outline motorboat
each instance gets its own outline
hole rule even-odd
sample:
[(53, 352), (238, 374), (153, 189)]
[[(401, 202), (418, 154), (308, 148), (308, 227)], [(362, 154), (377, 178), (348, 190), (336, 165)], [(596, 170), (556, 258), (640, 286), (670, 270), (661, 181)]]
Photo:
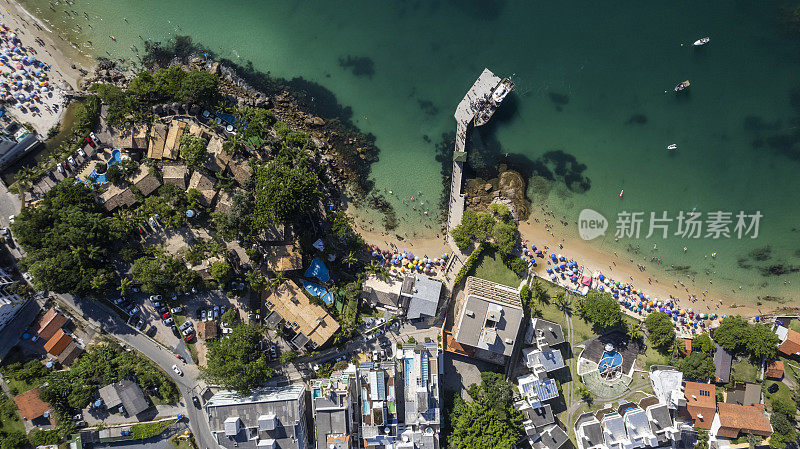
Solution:
[(677, 144), (671, 144), (667, 146), (667, 149), (670, 150), (676, 150), (677, 148)]
[(690, 82), (691, 81), (687, 80), (686, 81), (679, 83), (674, 89), (675, 92), (679, 92), (690, 86)]
[(697, 40), (692, 44), (695, 46), (702, 46), (706, 44), (710, 41), (710, 38), (708, 37), (704, 37), (702, 38)]

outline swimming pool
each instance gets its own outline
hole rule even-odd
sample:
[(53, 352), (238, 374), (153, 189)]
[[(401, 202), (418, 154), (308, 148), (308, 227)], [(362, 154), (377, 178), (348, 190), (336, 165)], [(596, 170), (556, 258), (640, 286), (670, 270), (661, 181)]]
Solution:
[(121, 161), (121, 154), (120, 150), (113, 150), (112, 153), (111, 158), (107, 160), (107, 164), (109, 167), (118, 163)]
[(601, 374), (605, 373), (608, 369), (615, 369), (621, 367), (622, 363), (622, 355), (616, 351), (607, 351), (604, 352), (598, 365), (598, 370)]
[(411, 373), (413, 369), (413, 359), (411, 358), (405, 358), (404, 361), (404, 370), (405, 378), (407, 382), (411, 377)]
[[(98, 174), (96, 170), (93, 170), (87, 177), (88, 184), (104, 184), (108, 182), (106, 175), (106, 173)], [(110, 158), (106, 162), (107, 166), (110, 167), (117, 164), (121, 161), (121, 154), (120, 150), (113, 150)]]
[(315, 257), (308, 268), (304, 273), (305, 277), (315, 277), (324, 283), (329, 281), (330, 277), (329, 272), (323, 261), (320, 259)]
[(321, 298), (325, 304), (329, 305), (333, 303), (334, 299), (333, 294), (323, 287), (317, 284), (304, 280), (302, 281), (303, 285), (306, 290), (312, 295)]

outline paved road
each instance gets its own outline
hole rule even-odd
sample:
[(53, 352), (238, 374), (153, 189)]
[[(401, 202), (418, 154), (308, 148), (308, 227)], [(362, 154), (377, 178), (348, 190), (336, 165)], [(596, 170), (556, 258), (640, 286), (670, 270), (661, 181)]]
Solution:
[[(80, 313), (82, 317), (93, 325), (129, 345), (160, 366), (176, 383), (184, 400), (179, 404), (185, 408), (185, 414), (188, 419), (193, 433), (201, 449), (218, 447), (212, 439), (209, 427), (202, 411), (195, 408), (191, 402), (191, 397), (198, 393), (195, 389), (198, 384), (197, 380), (200, 373), (196, 366), (179, 362), (171, 351), (130, 327), (113, 311), (102, 303), (87, 299), (81, 300), (69, 294), (57, 295), (65, 303)], [(179, 376), (172, 371), (172, 365), (177, 363), (183, 372), (183, 376)]]

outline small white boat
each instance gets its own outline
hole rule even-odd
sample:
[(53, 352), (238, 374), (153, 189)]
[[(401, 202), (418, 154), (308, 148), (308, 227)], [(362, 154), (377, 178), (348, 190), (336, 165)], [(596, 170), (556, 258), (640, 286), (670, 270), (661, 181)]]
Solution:
[(620, 191), (619, 196), (619, 197), (623, 197), (624, 191), (624, 189)]
[(702, 46), (706, 44), (710, 41), (710, 38), (708, 37), (704, 37), (702, 38), (697, 40), (692, 44), (695, 46)]
[(670, 150), (676, 150), (677, 148), (677, 144), (671, 144), (667, 146), (667, 149)]
[(674, 89), (675, 92), (679, 92), (690, 86), (690, 83), (687, 79), (686, 81), (679, 83)]

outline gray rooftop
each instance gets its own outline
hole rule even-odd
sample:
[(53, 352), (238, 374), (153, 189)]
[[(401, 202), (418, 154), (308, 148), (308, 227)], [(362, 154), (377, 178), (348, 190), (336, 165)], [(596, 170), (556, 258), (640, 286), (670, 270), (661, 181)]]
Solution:
[[(442, 288), (442, 282), (417, 273), (414, 277), (408, 276), (404, 280), (401, 292), (401, 295), (408, 298), (408, 307), (406, 315), (407, 319), (417, 319), (425, 316), (430, 317), (435, 317)], [(407, 282), (408, 278), (413, 279), (413, 283)]]
[(725, 383), (730, 381), (731, 366), (733, 357), (732, 354), (717, 344), (713, 359), (715, 367), (715, 376), (718, 380), (718, 382)]
[(536, 409), (528, 407), (523, 410), (523, 414), (525, 419), (530, 421), (538, 429), (540, 429), (555, 422), (553, 413), (550, 404), (546, 404), (542, 407), (536, 408)]
[(525, 340), (527, 344), (540, 346), (543, 342), (550, 346), (555, 346), (565, 342), (565, 340), (561, 326), (557, 323), (539, 318), (531, 318), (531, 325), (527, 328)]
[(542, 365), (547, 373), (564, 367), (565, 365), (561, 351), (558, 349), (547, 349), (544, 351), (534, 348), (527, 348), (522, 351), (523, 360), (528, 368), (532, 368), (538, 364)]
[(759, 385), (750, 383), (746, 383), (744, 388), (738, 388), (728, 391), (726, 397), (726, 403), (736, 404), (745, 406), (749, 406), (761, 403), (761, 389)]
[(222, 391), (211, 397), (205, 405), (211, 431), (217, 442), (225, 448), (256, 449), (273, 446), (277, 448), (298, 448), (307, 441), (305, 421), (306, 419), (304, 402), (305, 387), (301, 385), (287, 385), (289, 386), (264, 388), (255, 391), (249, 396), (242, 396), (230, 391)]
[(369, 303), (393, 307), (398, 307), (401, 288), (404, 283), (392, 277), (382, 279), (374, 275), (368, 275), (363, 285), (362, 298)]
[(518, 335), (523, 313), (518, 291), (510, 287), (472, 277), (468, 277), (465, 290), (466, 300), (460, 315), (459, 323), (455, 338), (458, 343), (482, 349), (507, 356), (512, 354)]
[(576, 429), (576, 438), (577, 438), (579, 428), (582, 432), (582, 441), (579, 441), (579, 447), (586, 449), (604, 444), (603, 432), (601, 424), (592, 413), (583, 413), (577, 420), (575, 425)]
[(553, 424), (539, 432), (540, 438), (539, 440), (532, 443), (532, 449), (558, 449), (566, 443), (568, 439), (568, 437), (563, 429), (557, 425)]
[(667, 440), (666, 433), (663, 431), (667, 428), (672, 426), (672, 420), (670, 416), (669, 409), (666, 404), (659, 404), (647, 408), (646, 410), (651, 430), (656, 436), (661, 444)]
[(144, 394), (139, 386), (134, 382), (127, 379), (108, 385), (100, 389), (99, 393), (107, 408), (112, 408), (121, 404), (129, 415), (134, 416), (148, 409), (150, 406)]
[(355, 392), (355, 373), (351, 375), (343, 371), (334, 371), (328, 379), (315, 379), (312, 388), (312, 397), (316, 427), (316, 445), (318, 449), (348, 449), (349, 436), (352, 432), (348, 418), (353, 403)]

